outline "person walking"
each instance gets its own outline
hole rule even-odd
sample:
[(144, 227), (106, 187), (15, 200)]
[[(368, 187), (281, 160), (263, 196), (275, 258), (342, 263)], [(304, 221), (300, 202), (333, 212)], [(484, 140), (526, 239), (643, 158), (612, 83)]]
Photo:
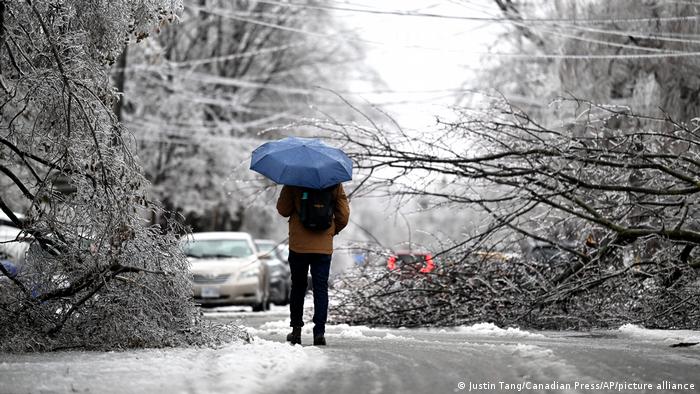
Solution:
[[(311, 271), (314, 308), (313, 321), (313, 345), (326, 346), (325, 329), (328, 310), (328, 281), (333, 250), (333, 237), (345, 228), (349, 219), (350, 212), (348, 200), (341, 183), (322, 190), (314, 190), (288, 185), (283, 186), (277, 202), (277, 209), (280, 215), (289, 218), (289, 263), (292, 280), (290, 300), (290, 324), (292, 331), (287, 336), (287, 340), (293, 344), (301, 344), (301, 330), (304, 325), (303, 318), (304, 300), (307, 288), (307, 275)], [(314, 207), (323, 207), (324, 203), (328, 205), (328, 223), (315, 228), (308, 218), (314, 215), (306, 212)]]

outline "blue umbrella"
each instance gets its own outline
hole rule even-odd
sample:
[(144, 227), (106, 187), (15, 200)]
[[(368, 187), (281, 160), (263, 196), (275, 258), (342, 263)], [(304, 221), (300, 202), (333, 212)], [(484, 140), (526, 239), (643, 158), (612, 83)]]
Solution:
[(288, 137), (283, 139), (264, 143), (253, 151), (250, 168), (279, 184), (298, 186), (316, 189), (322, 189), (352, 179), (352, 162), (342, 150), (328, 146), (318, 139), (292, 137)]

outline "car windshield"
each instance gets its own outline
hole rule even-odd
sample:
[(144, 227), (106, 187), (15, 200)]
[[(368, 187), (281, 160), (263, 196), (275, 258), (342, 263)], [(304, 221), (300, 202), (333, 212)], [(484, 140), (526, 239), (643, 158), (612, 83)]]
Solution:
[(268, 241), (255, 241), (256, 247), (262, 252), (269, 252), (273, 250), (276, 245), (274, 242)]
[(237, 258), (246, 257), (253, 255), (253, 251), (247, 241), (242, 238), (237, 240), (196, 240), (186, 242), (183, 247), (185, 253), (188, 257), (203, 258), (226, 258), (233, 257)]

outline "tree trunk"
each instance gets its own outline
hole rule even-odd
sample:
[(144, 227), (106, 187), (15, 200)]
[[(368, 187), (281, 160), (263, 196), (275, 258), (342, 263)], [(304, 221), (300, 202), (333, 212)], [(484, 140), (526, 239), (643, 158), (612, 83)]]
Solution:
[(124, 100), (123, 99), (125, 80), (125, 71), (127, 60), (128, 45), (124, 45), (124, 48), (117, 60), (116, 67), (117, 67), (117, 71), (114, 78), (115, 87), (120, 95), (113, 103), (113, 110), (119, 122), (122, 122), (122, 113)]

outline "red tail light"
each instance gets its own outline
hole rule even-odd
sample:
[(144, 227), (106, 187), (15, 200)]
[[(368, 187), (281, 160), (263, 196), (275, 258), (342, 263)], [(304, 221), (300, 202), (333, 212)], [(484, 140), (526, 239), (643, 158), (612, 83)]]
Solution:
[(396, 260), (397, 260), (396, 256), (390, 256), (387, 263), (387, 266), (389, 270), (393, 270), (396, 269)]
[(431, 255), (429, 254), (425, 255), (426, 266), (421, 269), (420, 272), (423, 273), (427, 273), (431, 272), (435, 269), (435, 265)]

